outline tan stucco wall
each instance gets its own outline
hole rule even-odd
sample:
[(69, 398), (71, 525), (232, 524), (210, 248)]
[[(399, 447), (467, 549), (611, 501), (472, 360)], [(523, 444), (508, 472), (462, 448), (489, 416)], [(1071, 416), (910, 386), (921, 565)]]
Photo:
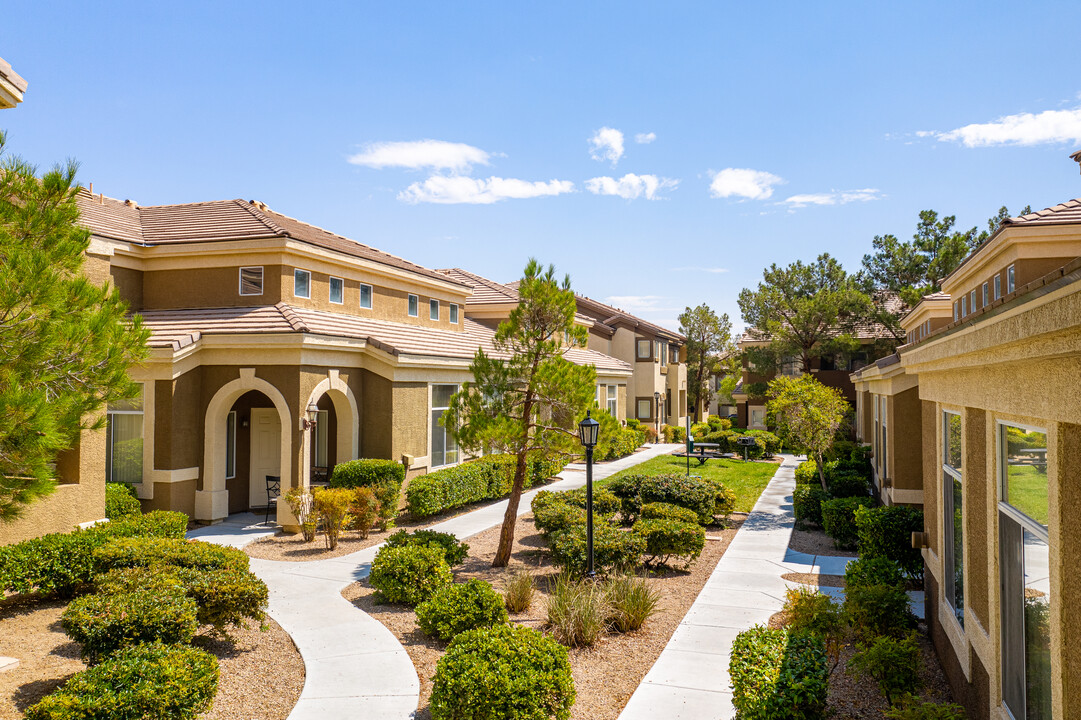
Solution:
[[(941, 557), (940, 536), (936, 519), (939, 514), (941, 486), (939, 482), (940, 469), (939, 452), (937, 442), (937, 425), (939, 416), (937, 405), (933, 402), (920, 400), (922, 419), (921, 427), (922, 449), (919, 456), (922, 460), (924, 524), (924, 529), (928, 534), (928, 547), (935, 557)], [(935, 562), (929, 562), (928, 566), (934, 566)]]
[(889, 457), (890, 473), (894, 490), (923, 490), (923, 476), (921, 458), (922, 444), (922, 411), (918, 388), (913, 387), (894, 396), (890, 401), (888, 429), (892, 450)]
[(138, 311), (143, 309), (143, 286), (142, 271), (116, 266), (112, 266), (110, 270), (112, 284), (117, 288), (123, 298), (128, 302), (130, 311)]
[(1076, 611), (1081, 605), (1081, 574), (1077, 570), (1081, 563), (1081, 532), (1078, 528), (1078, 520), (1081, 516), (1081, 474), (1077, 471), (1081, 464), (1081, 424), (1062, 423), (1058, 426), (1057, 447), (1060, 458), (1058, 482), (1058, 516), (1054, 524), (1070, 532), (1059, 532), (1052, 536), (1052, 543), (1060, 548), (1053, 572), (1058, 578), (1061, 601), (1052, 611), (1052, 624), (1059, 628), (1060, 635), (1057, 646), (1060, 663), (1062, 717), (1074, 720), (1081, 718), (1081, 629), (1081, 614)]
[(239, 295), (239, 266), (189, 269), (152, 270), (143, 273), (143, 306), (145, 310), (160, 309), (210, 307), (244, 307), (272, 305), (284, 299), (281, 292), (282, 281), (278, 280), (284, 272), (288, 272), (291, 291), (292, 270), (269, 264), (264, 267), (263, 295)]
[(995, 493), (988, 474), (988, 442), (993, 440), (989, 433), (987, 412), (974, 408), (966, 408), (963, 415), (964, 430), (963, 447), (963, 478), (962, 482), (963, 502), (965, 509), (964, 531), (966, 574), (968, 595), (965, 600), (969, 610), (975, 614), (983, 628), (989, 627), (989, 585), (988, 568), (993, 562), (989, 556), (995, 544), (990, 542), (988, 516), (989, 501), (994, 502)]

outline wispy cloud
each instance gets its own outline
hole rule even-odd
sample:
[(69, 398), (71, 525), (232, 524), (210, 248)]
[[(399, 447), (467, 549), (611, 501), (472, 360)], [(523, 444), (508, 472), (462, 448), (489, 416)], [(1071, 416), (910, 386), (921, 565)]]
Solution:
[(585, 183), (587, 188), (592, 194), (617, 196), (626, 199), (636, 199), (640, 197), (650, 200), (656, 199), (658, 192), (676, 188), (680, 181), (668, 178), (660, 178), (655, 175), (640, 175), (629, 173), (618, 179), (606, 176), (592, 178)]
[(678, 315), (685, 309), (671, 304), (671, 298), (652, 295), (632, 295), (630, 296), (610, 296), (605, 298), (604, 302), (669, 328), (679, 328)]
[(801, 208), (810, 205), (828, 206), (833, 205), (841, 205), (856, 202), (864, 202), (881, 199), (882, 195), (879, 190), (872, 188), (866, 188), (849, 191), (831, 191), (827, 193), (819, 193), (799, 194), (788, 197), (782, 202), (792, 208)]
[(646, 133), (637, 133), (635, 136), (635, 142), (639, 144), (647, 144), (651, 143), (655, 141), (657, 136), (654, 132), (650, 132)]
[(709, 267), (687, 266), (685, 267), (679, 267), (671, 268), (671, 271), (676, 272), (693, 272), (693, 271), (710, 273), (713, 274), (729, 273), (729, 268), (717, 267)]
[(738, 197), (755, 200), (764, 200), (771, 197), (775, 186), (786, 182), (781, 178), (766, 171), (738, 168), (727, 168), (715, 173), (711, 173), (712, 179), (710, 186), (710, 196), (717, 198)]
[(460, 176), (445, 176), (435, 175), (422, 182), (413, 183), (398, 195), (399, 200), (411, 204), (422, 203), (451, 204), (490, 204), (507, 199), (523, 199), (558, 195), (574, 192), (574, 183), (569, 181), (553, 180), (547, 182), (495, 177), (485, 179)]
[(363, 152), (348, 157), (348, 163), (379, 169), (394, 167), (413, 169), (447, 170), (457, 172), (467, 172), (475, 165), (487, 165), (490, 154), (476, 147), (465, 144), (428, 139), (414, 141), (396, 142), (380, 142), (366, 145)]
[(610, 161), (614, 167), (624, 153), (624, 134), (615, 128), (603, 127), (596, 131), (589, 141), (591, 158), (600, 161)]
[(945, 132), (933, 131), (920, 131), (915, 134), (921, 137), (933, 137), (942, 142), (957, 142), (969, 148), (1008, 145), (1027, 146), (1052, 143), (1081, 142), (1081, 107), (1071, 110), (1049, 110), (1038, 113), (1025, 113), (1003, 116), (992, 122), (971, 124)]

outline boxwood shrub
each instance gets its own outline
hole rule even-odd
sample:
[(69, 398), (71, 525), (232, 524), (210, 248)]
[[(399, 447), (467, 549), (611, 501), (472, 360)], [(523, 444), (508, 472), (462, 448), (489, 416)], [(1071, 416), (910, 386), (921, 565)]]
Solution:
[(129, 515), (141, 514), (141, 506), (131, 485), (124, 483), (111, 483), (106, 483), (106, 503), (105, 514), (110, 520)]
[(151, 643), (118, 651), (103, 662), (73, 676), (58, 690), (27, 709), (26, 720), (134, 720), (146, 718), (169, 718), (173, 720), (192, 720), (209, 708), (218, 686), (219, 668), (217, 659), (209, 653), (191, 647)]
[[(610, 517), (616, 514), (620, 509), (621, 505), (620, 500), (610, 489), (602, 487), (594, 487), (593, 494), (593, 508), (595, 515)], [(585, 487), (557, 494), (567, 503), (585, 510), (587, 501)]]
[(923, 559), (920, 549), (911, 547), (911, 533), (923, 531), (924, 519), (922, 510), (916, 508), (901, 506), (889, 507), (863, 508), (856, 509), (854, 516), (861, 557), (871, 558), (882, 557), (894, 561), (910, 578), (921, 578), (923, 573)]
[(848, 622), (858, 635), (867, 638), (887, 635), (897, 637), (916, 627), (916, 619), (910, 610), (908, 597), (902, 587), (887, 585), (870, 585), (847, 588), (844, 604), (844, 613)]
[(383, 530), (398, 516), (401, 489), (405, 476), (405, 466), (395, 461), (383, 459), (358, 459), (335, 465), (328, 483), (330, 488), (344, 488), (371, 487), (379, 502), (379, 525)]
[(855, 510), (859, 507), (869, 507), (874, 505), (875, 501), (869, 497), (853, 497), (849, 498), (838, 498), (821, 501), (822, 523), (825, 533), (833, 539), (836, 546), (842, 548), (852, 548), (856, 546), (858, 538), (855, 520)]
[(437, 665), (430, 703), (433, 720), (463, 720), (467, 718), (498, 718), (508, 720), (567, 720), (576, 695), (567, 649), (534, 629), (518, 625), (500, 625), (466, 631), (456, 636)]
[(459, 540), (454, 534), (422, 529), (411, 533), (401, 530), (389, 536), (384, 543), (386, 547), (424, 546), (431, 547), (437, 547), (441, 550), (448, 565), (453, 566), (461, 564), (468, 555), (469, 545)]
[(683, 522), (678, 520), (660, 519), (642, 519), (635, 524), (632, 531), (646, 541), (646, 553), (651, 563), (666, 564), (674, 557), (683, 558), (686, 566), (699, 557), (705, 545), (705, 530), (696, 522)]
[(465, 583), (451, 584), (439, 589), (427, 600), (417, 605), (415, 611), (419, 627), (426, 635), (448, 641), (460, 633), (480, 627), (489, 627), (507, 622), (508, 613), (501, 595), (495, 591), (489, 583), (476, 579), (472, 579)]
[(643, 520), (651, 520), (655, 519), (672, 520), (687, 523), (692, 523), (697, 524), (698, 520), (698, 516), (694, 511), (669, 503), (653, 502), (655, 503), (648, 503), (642, 506), (639, 523)]
[(862, 474), (850, 471), (843, 472), (834, 472), (827, 476), (827, 487), (831, 496), (836, 498), (853, 497), (868, 497), (870, 486), (868, 478)]
[(189, 521), (188, 515), (180, 512), (156, 510), (149, 513), (127, 515), (93, 527), (87, 531), (107, 539), (116, 538), (145, 537), (184, 539)]
[[(586, 522), (586, 515), (584, 510), (575, 506), (563, 502), (540, 506), (534, 513), (534, 522), (537, 528), (546, 536), (562, 532), (578, 525), (584, 526)], [(605, 523), (604, 519), (599, 517), (594, 513), (594, 525)]]
[(819, 486), (820, 485), (797, 485), (793, 493), (793, 506), (795, 518), (797, 525), (808, 525), (821, 526), (823, 521), (821, 502), (830, 499), (830, 495)]
[[(640, 564), (642, 555), (646, 552), (646, 541), (641, 535), (620, 530), (595, 520), (594, 527), (594, 565), (595, 571), (602, 574), (630, 569)], [(578, 575), (586, 571), (587, 565), (587, 548), (586, 527), (584, 523), (575, 524), (562, 531), (550, 535), (549, 541), (554, 563), (567, 572)]]
[(711, 482), (676, 474), (646, 475), (633, 474), (617, 478), (607, 486), (621, 501), (621, 512), (626, 522), (633, 523), (640, 514), (642, 505), (654, 502), (665, 502), (687, 508), (695, 512), (702, 524), (712, 523), (716, 504), (717, 490)]
[(90, 594), (73, 600), (61, 615), (61, 624), (67, 635), (82, 646), (82, 656), (92, 664), (120, 649), (148, 642), (160, 641), (169, 644), (188, 644), (198, 628), (196, 603), (179, 588), (152, 585), (147, 588), (132, 592)]
[(900, 566), (894, 561), (884, 557), (876, 557), (870, 558), (862, 556), (847, 563), (845, 575), (845, 589), (875, 585), (901, 586), (903, 582), (903, 576)]
[(742, 720), (809, 720), (824, 717), (828, 692), (829, 665), (823, 642), (820, 638), (811, 635), (790, 633), (785, 630), (757, 626), (737, 635), (731, 650), (729, 671), (733, 689), (733, 704)]
[(800, 463), (796, 468), (794, 472), (797, 485), (817, 485), (821, 488), (820, 479), (818, 475), (817, 464), (814, 459), (809, 459)]
[(764, 457), (771, 457), (780, 452), (782, 441), (776, 434), (763, 430), (747, 430), (744, 434), (755, 438), (761, 448), (761, 455)]
[[(491, 455), (423, 475), (411, 480), (406, 492), (407, 505), (410, 513), (418, 517), (427, 517), (473, 503), (504, 497), (510, 493), (516, 468), (516, 457), (508, 454)], [(560, 472), (565, 465), (563, 460), (537, 454), (527, 457), (527, 473), (523, 487), (527, 488), (545, 481)]]
[(441, 588), (450, 584), (452, 580), (452, 574), (441, 547), (409, 545), (401, 547), (384, 547), (379, 550), (372, 562), (369, 577), (370, 584), (377, 590), (376, 600), (380, 602), (401, 603), (414, 606), (428, 599)]
[(237, 549), (199, 541), (189, 541), (170, 538), (121, 538), (108, 543), (94, 550), (93, 556), (96, 569), (103, 571), (115, 568), (132, 567), (146, 567), (163, 564), (186, 568), (207, 569), (229, 568), (247, 571), (249, 562), (246, 554)]

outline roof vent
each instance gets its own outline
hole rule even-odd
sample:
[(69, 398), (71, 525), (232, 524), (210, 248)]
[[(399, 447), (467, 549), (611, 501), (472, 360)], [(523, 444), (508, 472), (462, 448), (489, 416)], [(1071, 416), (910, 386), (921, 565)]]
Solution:
[(125, 205), (129, 207), (138, 208), (138, 205), (136, 201), (130, 199), (126, 199), (124, 202)]
[(253, 199), (249, 201), (249, 204), (255, 207), (261, 211), (266, 212), (268, 209), (266, 204), (260, 201)]

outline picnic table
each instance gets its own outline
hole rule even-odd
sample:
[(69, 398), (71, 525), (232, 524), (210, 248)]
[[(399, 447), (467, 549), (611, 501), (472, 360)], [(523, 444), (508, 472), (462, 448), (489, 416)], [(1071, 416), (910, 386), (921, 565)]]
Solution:
[(676, 453), (675, 456), (692, 458), (698, 461), (698, 466), (701, 467), (709, 459), (721, 459), (727, 457), (727, 454), (719, 452), (720, 443), (700, 442), (693, 442), (693, 450), (689, 452)]

